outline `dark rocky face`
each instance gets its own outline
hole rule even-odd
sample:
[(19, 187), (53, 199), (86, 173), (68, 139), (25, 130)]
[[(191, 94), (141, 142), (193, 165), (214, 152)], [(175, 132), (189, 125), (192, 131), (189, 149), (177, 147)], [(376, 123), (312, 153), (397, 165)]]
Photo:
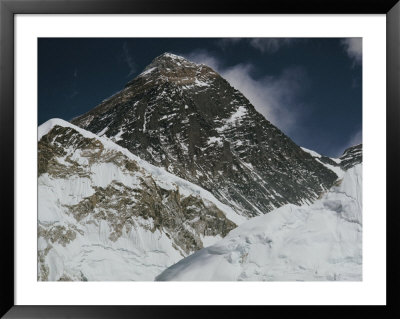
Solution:
[(342, 156), (340, 157), (341, 161), (340, 165), (341, 165), (342, 168), (346, 170), (360, 163), (362, 163), (362, 144), (360, 144), (348, 148), (344, 151)]
[(331, 186), (337, 178), (336, 174), (319, 163), (261, 115), (242, 94), (209, 67), (193, 63), (175, 55), (163, 54), (155, 59), (140, 75), (128, 83), (124, 89), (87, 113), (73, 120), (72, 123), (99, 135), (104, 135), (151, 163), (163, 167), (172, 173), (199, 185), (213, 193), (220, 201), (231, 206), (236, 211), (248, 217), (261, 214), (288, 203), (299, 204), (317, 199), (320, 194)]

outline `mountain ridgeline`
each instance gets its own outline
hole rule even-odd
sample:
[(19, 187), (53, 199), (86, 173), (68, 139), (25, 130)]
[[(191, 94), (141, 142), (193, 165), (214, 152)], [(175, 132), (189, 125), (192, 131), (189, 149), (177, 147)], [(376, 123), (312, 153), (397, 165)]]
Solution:
[(340, 158), (341, 161), (340, 164), (343, 169), (346, 170), (358, 164), (362, 163), (362, 144), (360, 144), (348, 148), (345, 150)]
[(73, 124), (101, 136), (106, 137), (143, 159), (201, 187), (211, 192), (219, 201), (230, 206), (239, 214), (247, 218), (263, 214), (288, 203), (297, 204), (311, 203), (332, 186), (338, 176), (323, 164), (301, 148), (257, 111), (245, 96), (233, 87), (223, 78), (208, 66), (194, 63), (176, 55), (165, 53), (152, 61), (141, 74), (126, 84), (125, 88), (90, 111), (72, 120)]
[(52, 119), (39, 127), (38, 155), (38, 178), (39, 200), (38, 227), (38, 280), (151, 280), (165, 268), (196, 251), (221, 239), (241, 221), (241, 217), (227, 206), (222, 204), (209, 193), (197, 186), (170, 174), (160, 168), (152, 166), (119, 146), (109, 141), (59, 119)]

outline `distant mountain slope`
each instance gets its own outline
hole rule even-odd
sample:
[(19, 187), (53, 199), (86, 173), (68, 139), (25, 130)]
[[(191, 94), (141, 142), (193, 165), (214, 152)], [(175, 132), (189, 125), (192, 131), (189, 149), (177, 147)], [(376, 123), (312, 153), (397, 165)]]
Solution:
[(38, 161), (38, 280), (151, 280), (165, 268), (206, 245), (210, 245), (223, 237), (244, 220), (229, 207), (221, 203), (211, 194), (200, 187), (171, 174), (142, 160), (106, 138), (102, 138), (62, 120), (54, 119), (39, 126)]
[(348, 148), (344, 151), (343, 155), (340, 158), (341, 162), (340, 163), (343, 169), (347, 169), (353, 166), (362, 162), (362, 144), (360, 144)]
[(206, 189), (222, 202), (232, 207), (238, 213), (250, 217), (263, 214), (288, 203), (296, 204), (311, 203), (332, 186), (338, 176), (294, 143), (294, 142), (262, 116), (244, 96), (211, 68), (202, 64), (196, 64), (176, 55), (167, 53), (158, 57), (138, 76), (127, 84), (125, 88), (87, 113), (74, 119), (72, 123), (101, 136), (105, 136), (144, 159)]
[(358, 164), (362, 163), (362, 144), (358, 144), (347, 148), (339, 158), (331, 158), (322, 155), (314, 151), (307, 149), (303, 147), (301, 148), (306, 152), (308, 152), (312, 156), (319, 162), (329, 169), (333, 171), (339, 178), (342, 178), (346, 170)]
[(226, 281), (231, 280), (294, 281), (334, 280), (353, 281), (362, 281), (362, 165), (358, 164), (346, 171), (340, 184), (334, 187), (319, 200), (310, 206), (304, 206), (286, 205), (263, 216), (256, 217), (234, 229), (223, 239), (214, 245), (200, 250), (167, 269), (155, 279), (160, 281), (173, 280), (193, 281), (200, 280)]

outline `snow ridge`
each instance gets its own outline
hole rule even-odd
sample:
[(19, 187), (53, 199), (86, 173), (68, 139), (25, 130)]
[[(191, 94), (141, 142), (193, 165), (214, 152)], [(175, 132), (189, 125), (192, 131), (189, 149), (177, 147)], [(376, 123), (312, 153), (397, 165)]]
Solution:
[(165, 180), (166, 182), (176, 184), (185, 195), (193, 194), (197, 194), (200, 196), (205, 198), (214, 204), (226, 214), (227, 218), (238, 224), (245, 222), (246, 218), (238, 214), (229, 206), (222, 203), (218, 200), (211, 193), (196, 185), (172, 174), (160, 167), (152, 165), (133, 154), (126, 149), (113, 142), (109, 139), (104, 137), (100, 137), (97, 135), (76, 126), (64, 120), (55, 118), (47, 121), (40, 126), (38, 130), (38, 141), (55, 126), (57, 125), (71, 128), (79, 132), (84, 137), (98, 140), (105, 146), (110, 149), (118, 151), (122, 153), (131, 159), (135, 160), (139, 165), (154, 177), (158, 178), (161, 184)]

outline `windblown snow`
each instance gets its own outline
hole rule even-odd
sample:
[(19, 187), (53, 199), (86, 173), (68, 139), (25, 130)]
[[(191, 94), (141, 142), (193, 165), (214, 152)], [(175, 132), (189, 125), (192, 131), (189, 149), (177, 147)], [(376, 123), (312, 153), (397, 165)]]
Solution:
[(269, 281), (358, 281), (362, 280), (362, 164), (358, 164), (346, 171), (339, 185), (334, 187), (320, 199), (309, 206), (297, 206), (289, 204), (279, 208), (263, 216), (253, 218), (232, 231), (223, 239), (214, 245), (200, 250), (167, 269), (155, 279), (161, 281), (175, 280), (186, 281), (239, 281), (246, 280)]

